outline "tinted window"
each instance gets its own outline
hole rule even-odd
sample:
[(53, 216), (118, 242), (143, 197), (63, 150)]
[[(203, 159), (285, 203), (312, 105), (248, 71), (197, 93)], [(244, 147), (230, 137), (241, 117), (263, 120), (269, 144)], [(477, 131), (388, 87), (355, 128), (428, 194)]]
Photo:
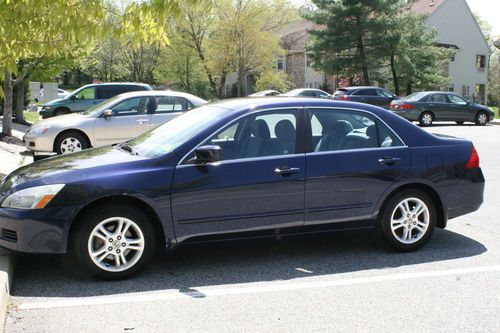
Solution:
[(435, 94), (431, 95), (428, 101), (430, 102), (437, 103), (448, 103), (448, 99), (447, 99), (446, 95), (442, 94)]
[(377, 89), (376, 91), (378, 95), (378, 96), (388, 98), (392, 98), (392, 95), (386, 91), (382, 89)]
[(138, 115), (143, 113), (142, 110), (141, 102), (142, 98), (138, 97), (134, 98), (131, 98), (123, 101), (117, 104), (110, 109), (113, 111), (113, 116), (125, 116)]
[(250, 158), (279, 155), (292, 154), (295, 152), (296, 133), (296, 115), (294, 111), (277, 111), (250, 115), (242, 118), (230, 125), (225, 127), (208, 140), (201, 145), (220, 145), (222, 148), (222, 160), (227, 160), (243, 158)]
[(315, 95), (314, 91), (306, 90), (302, 92), (301, 95), (302, 96), (315, 97)]
[[(314, 151), (318, 152), (382, 147), (401, 146), (402, 142), (384, 125), (372, 116), (365, 113), (350, 111), (314, 110), (311, 117), (311, 124), (313, 136)], [(320, 135), (319, 141), (317, 136)], [(321, 126), (321, 134), (319, 132)]]
[(352, 95), (367, 96), (377, 96), (375, 89), (362, 89), (357, 91)]

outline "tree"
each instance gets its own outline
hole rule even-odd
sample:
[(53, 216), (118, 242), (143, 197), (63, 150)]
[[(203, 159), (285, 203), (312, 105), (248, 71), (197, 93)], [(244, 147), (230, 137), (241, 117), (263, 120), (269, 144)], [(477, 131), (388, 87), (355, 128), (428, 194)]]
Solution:
[(393, 37), (386, 33), (392, 28), (391, 19), (398, 11), (402, 2), (398, 0), (360, 0), (356, 1), (344, 0), (312, 0), (318, 9), (305, 15), (304, 17), (325, 28), (310, 31), (311, 40), (308, 50), (313, 61), (314, 68), (330, 74), (337, 74), (348, 77), (352, 81), (356, 76), (361, 76), (364, 85), (370, 85), (370, 74), (378, 72), (385, 55), (385, 47), (387, 39)]
[[(11, 121), (12, 115), (12, 89), (26, 76), (27, 71), (19, 72), (18, 63), (23, 59), (39, 58), (45, 56), (71, 55), (75, 50), (75, 45), (89, 47), (104, 36), (112, 35), (118, 38), (126, 37), (132, 45), (159, 43), (167, 43), (166, 27), (169, 18), (178, 16), (180, 12), (179, 7), (182, 0), (153, 0), (129, 3), (126, 7), (124, 12), (116, 12), (113, 7), (103, 0), (50, 0), (50, 7), (45, 1), (31, 0), (0, 0), (0, 69), (3, 73), (3, 87), (0, 92), (4, 97), (3, 135), (11, 135), (12, 129)], [(121, 24), (117, 26), (106, 24), (105, 17), (106, 13), (119, 17)], [(188, 4), (202, 3), (207, 1), (188, 0)], [(27, 65), (26, 70), (31, 67)]]
[(440, 89), (447, 84), (448, 78), (446, 69), (450, 58), (455, 50), (447, 48), (438, 45), (437, 33), (435, 29), (429, 29), (424, 15), (417, 15), (410, 13), (402, 13), (393, 17), (391, 25), (393, 28), (390, 32), (390, 36), (383, 45), (388, 55), (388, 60), (390, 71), (390, 76), (392, 79), (394, 91), (396, 95), (402, 94), (403, 86), (406, 94), (410, 94), (414, 89), (421, 90), (425, 90)]
[(269, 90), (276, 90), (281, 92), (285, 92), (293, 87), (293, 83), (287, 74), (278, 71), (271, 70), (263, 72), (259, 75), (256, 81), (255, 87), (256, 91)]

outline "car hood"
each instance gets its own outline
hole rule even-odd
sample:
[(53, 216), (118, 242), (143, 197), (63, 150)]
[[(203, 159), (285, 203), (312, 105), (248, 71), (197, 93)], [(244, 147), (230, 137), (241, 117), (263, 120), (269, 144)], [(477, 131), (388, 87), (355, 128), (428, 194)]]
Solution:
[(145, 160), (146, 158), (132, 154), (126, 151), (109, 146), (94, 149), (90, 149), (75, 153), (48, 158), (28, 165), (20, 168), (16, 170), (2, 180), (0, 184), (0, 194), (28, 187), (46, 184), (66, 183), (70, 181), (76, 181), (90, 177), (98, 172), (103, 173), (108, 172), (112, 172), (116, 166), (123, 163), (138, 162)]
[(82, 119), (88, 118), (88, 116), (82, 114), (76, 113), (64, 115), (49, 118), (41, 120), (32, 126), (31, 128), (46, 127), (58, 126), (59, 127), (69, 127), (74, 126), (80, 123)]

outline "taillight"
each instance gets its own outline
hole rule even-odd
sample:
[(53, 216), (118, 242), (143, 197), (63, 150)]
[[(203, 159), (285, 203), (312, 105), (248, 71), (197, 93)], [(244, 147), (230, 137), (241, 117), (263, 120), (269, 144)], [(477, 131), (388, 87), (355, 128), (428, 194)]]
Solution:
[(404, 103), (402, 104), (398, 104), (398, 108), (400, 109), (404, 109), (408, 110), (409, 109), (413, 109), (413, 105)]
[(479, 156), (474, 146), (472, 144), (472, 149), (471, 154), (469, 158), (468, 162), (466, 166), (467, 169), (472, 169), (479, 168), (480, 160), (479, 161)]
[(340, 100), (345, 100), (343, 101), (349, 100), (349, 96), (347, 95), (342, 95), (340, 98)]

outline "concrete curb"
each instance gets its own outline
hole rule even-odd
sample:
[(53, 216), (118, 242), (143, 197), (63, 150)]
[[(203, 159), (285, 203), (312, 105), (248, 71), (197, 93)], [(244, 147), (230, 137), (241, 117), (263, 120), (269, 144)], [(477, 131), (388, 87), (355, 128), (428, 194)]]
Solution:
[(14, 263), (15, 259), (7, 250), (0, 249), (0, 328), (3, 333), (5, 323), (7, 310), (9, 302), (10, 292), (10, 287), (12, 283), (14, 268)]

